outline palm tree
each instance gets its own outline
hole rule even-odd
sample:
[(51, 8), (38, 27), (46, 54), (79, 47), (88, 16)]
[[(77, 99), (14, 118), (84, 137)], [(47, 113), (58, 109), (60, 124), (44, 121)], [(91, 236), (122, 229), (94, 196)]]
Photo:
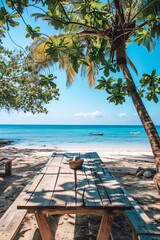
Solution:
[(86, 71), (90, 86), (94, 84), (98, 66), (104, 67), (104, 75), (108, 76), (105, 71), (109, 72), (113, 68), (107, 59), (109, 56), (110, 62), (115, 62), (122, 72), (126, 83), (126, 91), (131, 98), (147, 134), (155, 158), (157, 173), (160, 173), (160, 141), (159, 136), (153, 122), (144, 105), (135, 84), (128, 67), (128, 63), (133, 63), (127, 58), (126, 49), (129, 41), (134, 40), (140, 44), (146, 45), (147, 49), (149, 50), (154, 47), (153, 39), (159, 35), (160, 35), (158, 14), (160, 14), (160, 0), (147, 0), (143, 1), (137, 0), (129, 0), (125, 1), (121, 0), (107, 1), (107, 5), (97, 0), (80, 1), (78, 0), (74, 3), (68, 0), (69, 1), (55, 1), (52, 5), (48, 5), (49, 11), (42, 14), (34, 14), (34, 17), (41, 18), (57, 28), (61, 28), (65, 31), (62, 34), (48, 38), (49, 39), (44, 38), (32, 45), (31, 54), (34, 58), (42, 64), (47, 62), (51, 64), (59, 62), (60, 66), (67, 71), (67, 83), (71, 84), (74, 79), (76, 74), (81, 66)]

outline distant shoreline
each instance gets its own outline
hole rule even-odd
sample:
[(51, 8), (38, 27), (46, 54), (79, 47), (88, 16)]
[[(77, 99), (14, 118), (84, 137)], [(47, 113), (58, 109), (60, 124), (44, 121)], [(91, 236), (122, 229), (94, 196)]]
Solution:
[(88, 145), (86, 143), (86, 146), (78, 145), (78, 144), (73, 146), (73, 145), (66, 144), (64, 145), (59, 146), (45, 145), (34, 145), (14, 144), (10, 144), (12, 145), (7, 145), (3, 148), (8, 148), (25, 149), (32, 149), (39, 150), (37, 149), (44, 150), (62, 151), (80, 151), (84, 152), (84, 151), (109, 152), (119, 152), (138, 153), (143, 152), (148, 153), (152, 153), (152, 152), (151, 148), (146, 147), (144, 148), (140, 148), (130, 147), (130, 148), (125, 146), (121, 147), (113, 146), (107, 146), (99, 147)]
[[(35, 124), (25, 123), (21, 123), (9, 124), (1, 123), (0, 126), (95, 126), (114, 127), (114, 126), (117, 127), (143, 127), (143, 125), (141, 124), (119, 124), (121, 125), (117, 124), (43, 124), (39, 123)], [(160, 125), (155, 125), (156, 127), (160, 127)]]

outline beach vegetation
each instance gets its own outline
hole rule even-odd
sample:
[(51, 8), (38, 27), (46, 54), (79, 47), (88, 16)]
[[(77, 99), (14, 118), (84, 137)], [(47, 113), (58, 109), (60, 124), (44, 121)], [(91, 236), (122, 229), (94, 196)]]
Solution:
[[(41, 19), (54, 28), (54, 33), (57, 29), (58, 35), (48, 36), (40, 33), (40, 29), (26, 25), (27, 35), (35, 40), (30, 48), (30, 54), (27, 56), (31, 57), (42, 66), (49, 64), (55, 64), (59, 63), (60, 67), (66, 71), (67, 83), (69, 86), (74, 80), (76, 75), (79, 71), (85, 72), (90, 86), (95, 86), (98, 81), (97, 89), (105, 90), (108, 96), (107, 100), (116, 104), (116, 105), (124, 103), (127, 97), (131, 98), (146, 132), (156, 161), (156, 168), (158, 173), (160, 170), (160, 140), (155, 126), (143, 102), (143, 96), (150, 101), (158, 102), (160, 93), (160, 77), (156, 75), (156, 69), (149, 74), (144, 73), (142, 77), (139, 81), (140, 86), (137, 87), (135, 82), (131, 74), (132, 70), (137, 73), (138, 71), (132, 61), (127, 54), (126, 50), (129, 44), (136, 44), (139, 46), (145, 46), (148, 51), (154, 49), (155, 44), (160, 35), (160, 0), (147, 0), (143, 1), (131, 0), (124, 1), (116, 0), (104, 1), (96, 0), (58, 1), (60, 0), (51, 1), (41, 0), (29, 1), (7, 0), (6, 3), (13, 12), (18, 14), (22, 17), (24, 9), (30, 6), (35, 7), (35, 13), (31, 15), (37, 20)], [(0, 21), (8, 23), (8, 27), (18, 24), (12, 22), (14, 15), (13, 14), (5, 14), (9, 17), (7, 19), (0, 13)], [(122, 78), (115, 77), (117, 72), (122, 72)]]

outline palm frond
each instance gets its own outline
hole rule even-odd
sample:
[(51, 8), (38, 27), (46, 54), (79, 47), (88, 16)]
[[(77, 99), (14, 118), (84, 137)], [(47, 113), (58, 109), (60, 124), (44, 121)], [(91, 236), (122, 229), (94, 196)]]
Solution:
[(68, 86), (72, 85), (73, 82), (75, 78), (76, 74), (75, 70), (73, 69), (73, 65), (70, 63), (69, 62), (66, 70), (67, 80), (66, 85)]
[(158, 0), (149, 0), (147, 1), (148, 0), (144, 1), (144, 4), (141, 10), (143, 14), (143, 16), (147, 16), (146, 17), (151, 14), (155, 15), (159, 13), (160, 13), (160, 1)]
[(87, 75), (88, 81), (90, 87), (95, 85), (95, 66), (94, 62), (89, 62), (89, 60), (86, 62), (88, 62), (88, 66), (86, 66)]
[(160, 13), (160, 1), (158, 0), (143, 0), (145, 1), (140, 1), (139, 8), (138, 7), (137, 11), (130, 21), (132, 22), (136, 17), (140, 19), (144, 19), (145, 18), (149, 15), (151, 14), (155, 15), (159, 13)]
[(127, 62), (136, 74), (138, 75), (138, 71), (134, 64), (128, 56), (126, 56), (127, 60)]
[(56, 58), (58, 57), (53, 55), (55, 54), (47, 54), (47, 50), (49, 49), (49, 44), (53, 44), (55, 47), (59, 47), (62, 43), (63, 40), (64, 46), (66, 43), (68, 48), (72, 46), (73, 42), (71, 37), (74, 35), (70, 34), (61, 34), (59, 35), (54, 35), (47, 38), (40, 38), (33, 42), (29, 48), (30, 48), (30, 56), (32, 56), (36, 62), (45, 63), (52, 58), (54, 62), (54, 57)]

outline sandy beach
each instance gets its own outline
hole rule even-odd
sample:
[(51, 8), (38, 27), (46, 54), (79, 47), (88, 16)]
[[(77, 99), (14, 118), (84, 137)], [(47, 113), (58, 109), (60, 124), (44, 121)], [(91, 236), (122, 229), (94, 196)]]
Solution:
[[(121, 183), (138, 204), (153, 221), (160, 225), (160, 198), (155, 189), (153, 181), (153, 178), (155, 167), (153, 156), (150, 151), (128, 151), (115, 150), (111, 151), (99, 151), (98, 153), (105, 165)], [(17, 157), (13, 162), (13, 175), (10, 177), (0, 177), (0, 218), (3, 214), (22, 190), (38, 172), (44, 165), (55, 149), (47, 149), (47, 147), (39, 149), (38, 149), (7, 147), (5, 148), (1, 148), (1, 153)], [(56, 216), (58, 215), (49, 217), (54, 230), (56, 227), (56, 240), (72, 240), (74, 239), (79, 240), (84, 239), (92, 240), (96, 239), (97, 232), (100, 221), (100, 216), (91, 216), (93, 217), (85, 216), (81, 217), (73, 215)], [(39, 230), (38, 230), (34, 215), (28, 214), (14, 240), (40, 240)], [(113, 230), (112, 232), (114, 239), (122, 239), (127, 240), (131, 239), (131, 230), (127, 222), (120, 217), (117, 217), (113, 225)], [(148, 177), (141, 176), (137, 176), (137, 169), (141, 167), (152, 172), (152, 176)], [(1, 174), (4, 170), (1, 165), (0, 172)], [(69, 150), (75, 152), (74, 148)], [(125, 236), (123, 230), (125, 225)], [(90, 229), (88, 232), (88, 225)]]

